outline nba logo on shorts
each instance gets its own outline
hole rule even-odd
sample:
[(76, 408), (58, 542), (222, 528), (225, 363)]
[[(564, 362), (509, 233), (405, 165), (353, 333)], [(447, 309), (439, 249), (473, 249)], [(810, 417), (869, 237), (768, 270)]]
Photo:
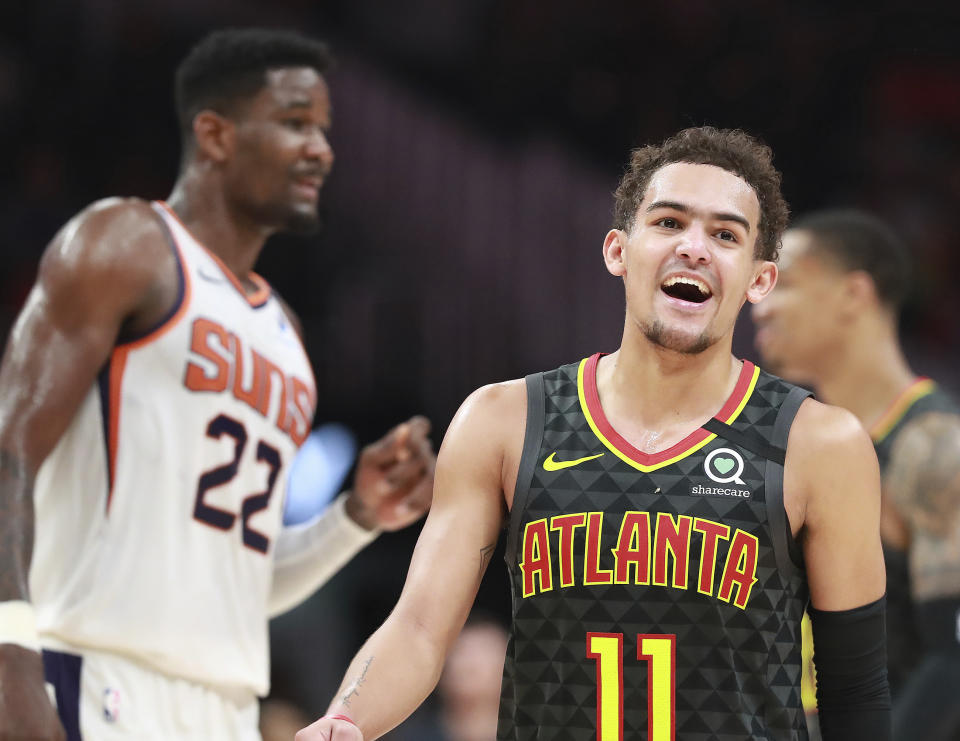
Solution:
[(115, 722), (118, 717), (120, 701), (120, 694), (118, 690), (109, 687), (104, 690), (103, 701), (103, 709), (105, 719), (110, 722)]

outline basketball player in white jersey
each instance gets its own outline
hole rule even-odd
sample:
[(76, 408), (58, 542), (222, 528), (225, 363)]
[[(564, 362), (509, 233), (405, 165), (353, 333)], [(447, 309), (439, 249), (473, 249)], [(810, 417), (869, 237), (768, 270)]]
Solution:
[(317, 393), (294, 315), (253, 268), (267, 237), (280, 230), (305, 231), (316, 228), (318, 194), (334, 158), (325, 134), (330, 124), (330, 103), (323, 73), (328, 61), (325, 46), (296, 34), (252, 29), (213, 33), (192, 51), (177, 71), (177, 106), (185, 144), (180, 176), (167, 203), (115, 198), (93, 204), (65, 225), (45, 252), (37, 281), (11, 334), (0, 372), (0, 739), (257, 739), (257, 696), (268, 692), (267, 619), (307, 597), (380, 529), (398, 529), (420, 518), (429, 505), (434, 458), (423, 417), (405, 422), (361, 454), (353, 489), (319, 518), (295, 529), (281, 527), (287, 468), (311, 427)]

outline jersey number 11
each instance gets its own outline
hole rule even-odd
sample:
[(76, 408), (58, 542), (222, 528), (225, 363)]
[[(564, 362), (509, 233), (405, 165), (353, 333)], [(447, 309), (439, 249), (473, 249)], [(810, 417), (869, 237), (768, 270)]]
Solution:
[[(648, 741), (675, 741), (675, 672), (676, 638), (675, 634), (637, 634), (637, 659), (648, 663)], [(587, 657), (596, 660), (597, 690), (597, 741), (624, 741), (623, 718), (623, 634), (591, 632), (587, 634)]]

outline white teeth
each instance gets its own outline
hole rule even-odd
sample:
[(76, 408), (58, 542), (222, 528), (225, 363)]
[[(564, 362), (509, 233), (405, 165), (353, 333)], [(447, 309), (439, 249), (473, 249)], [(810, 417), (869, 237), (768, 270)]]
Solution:
[(703, 282), (696, 279), (690, 278), (683, 276), (673, 276), (664, 281), (663, 287), (669, 287), (678, 284), (686, 284), (694, 286), (700, 290), (706, 296), (712, 295), (710, 288)]

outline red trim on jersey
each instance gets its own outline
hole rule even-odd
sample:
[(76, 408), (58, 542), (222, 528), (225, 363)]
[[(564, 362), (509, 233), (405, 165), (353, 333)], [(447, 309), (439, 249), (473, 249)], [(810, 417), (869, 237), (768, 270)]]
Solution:
[[(584, 395), (590, 413), (597, 427), (606, 439), (628, 457), (645, 466), (654, 465), (685, 454), (690, 449), (713, 434), (700, 427), (666, 450), (651, 454), (644, 453), (633, 446), (614, 429), (606, 417), (600, 402), (597, 384), (597, 366), (602, 353), (597, 353), (589, 358), (584, 369)], [(736, 411), (749, 389), (754, 373), (754, 364), (743, 359), (741, 371), (734, 389), (722, 407), (713, 417), (727, 423), (730, 416)]]
[(257, 287), (253, 294), (249, 294), (241, 282), (225, 263), (212, 251), (208, 248), (186, 227), (172, 208), (164, 201), (158, 199), (157, 204), (163, 208), (191, 237), (197, 245), (201, 247), (215, 262), (228, 280), (253, 308), (258, 308), (266, 303), (272, 293), (269, 283), (257, 273), (250, 271), (248, 278)]

